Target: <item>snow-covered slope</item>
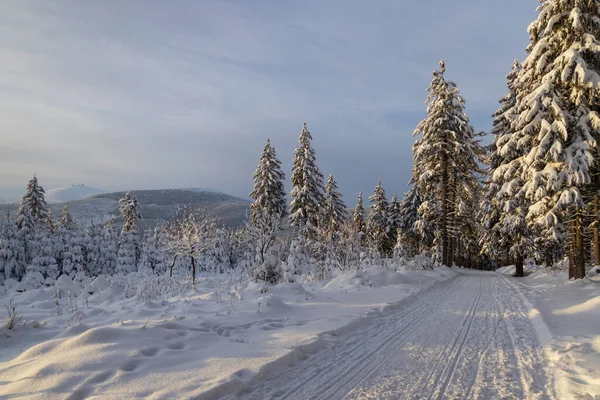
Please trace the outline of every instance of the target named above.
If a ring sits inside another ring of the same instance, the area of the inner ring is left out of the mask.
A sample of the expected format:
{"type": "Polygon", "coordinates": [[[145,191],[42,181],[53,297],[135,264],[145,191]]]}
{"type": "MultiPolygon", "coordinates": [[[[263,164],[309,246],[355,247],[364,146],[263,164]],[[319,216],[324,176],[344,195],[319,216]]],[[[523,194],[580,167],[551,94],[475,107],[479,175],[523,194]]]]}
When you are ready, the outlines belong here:
{"type": "Polygon", "coordinates": [[[47,190],[45,198],[48,203],[57,203],[81,200],[97,195],[104,193],[104,191],[100,189],[91,187],[81,184],[77,185],[73,185],[68,187],[51,189],[47,190]]]}
{"type": "Polygon", "coordinates": [[[375,267],[364,272],[347,271],[328,283],[323,281],[288,283],[271,286],[253,282],[236,283],[222,274],[198,279],[194,287],[181,280],[132,274],[124,277],[98,280],[82,291],[77,287],[70,289],[80,295],[76,298],[65,292],[57,301],[54,288],[44,288],[18,293],[0,286],[0,305],[13,301],[25,323],[11,331],[0,329],[0,396],[23,396],[29,398],[95,398],[118,399],[143,398],[192,398],[205,399],[228,398],[241,394],[294,365],[331,346],[338,337],[361,328],[369,327],[375,320],[392,312],[397,313],[384,318],[390,321],[404,312],[401,301],[430,293],[436,283],[456,277],[456,272],[446,268],[424,271],[387,272],[375,267]]]}
{"type": "MultiPolygon", "coordinates": [[[[558,398],[563,399],[600,399],[600,267],[593,268],[588,274],[588,279],[569,281],[567,272],[547,271],[541,267],[530,267],[526,278],[510,278],[512,283],[530,300],[530,317],[539,327],[538,332],[550,363],[558,398]]],[[[514,266],[501,268],[497,271],[502,274],[514,274],[514,266]]]]}

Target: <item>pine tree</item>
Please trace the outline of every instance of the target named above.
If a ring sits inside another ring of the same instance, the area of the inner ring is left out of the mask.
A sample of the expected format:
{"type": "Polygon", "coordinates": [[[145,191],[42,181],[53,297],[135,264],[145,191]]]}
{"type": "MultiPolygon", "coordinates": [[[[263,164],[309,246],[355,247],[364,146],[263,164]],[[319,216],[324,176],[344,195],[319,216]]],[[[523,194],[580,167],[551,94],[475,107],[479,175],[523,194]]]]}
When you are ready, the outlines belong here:
{"type": "Polygon", "coordinates": [[[142,245],[140,263],[140,268],[146,268],[157,274],[162,274],[166,272],[166,262],[164,253],[163,232],[158,226],[153,230],[147,230],[144,235],[142,245]]]}
{"type": "Polygon", "coordinates": [[[545,0],[539,8],[539,16],[529,27],[530,43],[527,49],[528,57],[523,63],[518,79],[519,92],[517,96],[516,119],[513,124],[517,142],[524,154],[520,159],[524,184],[522,191],[526,199],[531,202],[527,216],[530,227],[548,243],[565,243],[567,217],[570,218],[573,248],[571,259],[570,278],[585,278],[585,252],[583,240],[584,228],[582,220],[583,201],[582,189],[591,182],[591,171],[594,161],[592,150],[595,146],[600,126],[599,106],[600,102],[600,44],[597,39],[600,32],[600,4],[593,0],[545,0]]]}
{"type": "Polygon", "coordinates": [[[367,229],[365,221],[364,212],[362,192],[360,192],[358,196],[357,204],[354,210],[353,217],[354,228],[356,233],[360,236],[361,245],[365,244],[367,229]]]}
{"type": "Polygon", "coordinates": [[[254,200],[250,208],[250,217],[249,226],[255,238],[261,244],[257,246],[257,259],[259,264],[263,263],[270,247],[275,243],[276,237],[280,229],[282,221],[286,213],[286,196],[284,188],[285,175],[281,169],[281,163],[277,158],[275,149],[271,145],[268,139],[259,161],[258,166],[253,176],[254,180],[254,187],[249,196],[254,200]]]}
{"type": "Polygon", "coordinates": [[[71,232],[78,230],[78,225],[75,217],[71,214],[70,209],[68,204],[65,204],[63,211],[60,215],[58,225],[62,227],[71,232]]]}
{"type": "Polygon", "coordinates": [[[324,214],[322,220],[323,228],[325,229],[327,237],[330,241],[334,240],[340,230],[340,228],[347,218],[347,209],[342,199],[342,195],[339,193],[337,185],[333,176],[329,174],[327,185],[325,191],[325,201],[324,214]]]}
{"type": "Polygon", "coordinates": [[[53,218],[52,208],[48,208],[48,212],[45,221],[45,225],[48,231],[48,233],[53,234],[56,232],[57,226],[54,221],[53,218]]]}
{"type": "Polygon", "coordinates": [[[32,216],[26,204],[25,199],[22,199],[17,214],[17,236],[20,242],[23,253],[18,256],[19,265],[15,271],[15,275],[18,280],[21,280],[25,274],[26,268],[31,262],[35,256],[38,250],[38,244],[35,239],[36,239],[35,221],[32,216]]]}
{"type": "Polygon", "coordinates": [[[432,245],[434,233],[428,224],[419,224],[419,209],[423,200],[417,185],[413,185],[409,191],[405,194],[400,206],[399,227],[402,237],[406,245],[405,247],[411,256],[416,256],[419,252],[422,243],[424,248],[432,245]]]}
{"type": "Polygon", "coordinates": [[[520,157],[524,154],[518,143],[518,137],[512,127],[516,116],[515,111],[518,90],[517,79],[522,66],[515,60],[512,70],[507,76],[508,94],[500,100],[500,107],[494,114],[494,126],[492,130],[493,140],[490,146],[487,158],[488,168],[488,176],[485,183],[481,209],[483,215],[482,222],[483,233],[480,242],[483,253],[493,258],[500,259],[500,253],[504,252],[505,264],[509,262],[508,258],[512,257],[516,266],[516,276],[523,276],[523,263],[526,251],[531,247],[529,230],[525,219],[529,205],[521,191],[523,184],[520,157]]]}
{"type": "Polygon", "coordinates": [[[25,203],[29,209],[31,215],[36,224],[41,226],[46,220],[48,212],[48,207],[45,198],[45,190],[38,183],[37,177],[35,175],[28,183],[26,192],[23,198],[25,203]]]}
{"type": "Polygon", "coordinates": [[[377,250],[382,256],[391,255],[394,243],[390,241],[390,231],[389,206],[384,189],[382,186],[380,179],[371,196],[368,200],[372,203],[371,208],[372,211],[368,222],[367,229],[371,245],[373,249],[377,250]]]}
{"type": "Polygon", "coordinates": [[[67,229],[68,224],[60,226],[57,232],[59,238],[62,245],[62,250],[60,260],[62,273],[71,277],[71,279],[75,278],[76,274],[84,271],[84,262],[83,252],[81,244],[81,235],[78,229],[67,229]]]}
{"type": "Polygon", "coordinates": [[[101,238],[99,268],[102,274],[109,275],[113,275],[116,269],[118,249],[118,237],[114,227],[109,221],[104,225],[101,238]]]}
{"type": "Polygon", "coordinates": [[[36,233],[37,238],[36,239],[39,246],[37,253],[28,269],[28,275],[32,272],[39,272],[44,278],[48,278],[52,280],[56,280],[60,273],[58,263],[55,257],[57,249],[56,248],[56,238],[44,230],[37,230],[36,233]]]}
{"type": "Polygon", "coordinates": [[[141,252],[139,231],[137,223],[141,218],[141,214],[139,210],[139,205],[135,196],[127,192],[124,198],[120,199],[120,212],[124,221],[119,240],[116,271],[118,273],[128,273],[137,271],[138,264],[141,252]]]}
{"type": "Polygon", "coordinates": [[[6,220],[2,230],[0,253],[0,273],[4,275],[4,279],[17,279],[22,267],[22,259],[24,255],[23,243],[19,240],[16,226],[10,215],[10,211],[7,211],[6,220]]]}
{"type": "Polygon", "coordinates": [[[98,221],[92,220],[83,237],[82,242],[82,247],[84,255],[86,276],[95,277],[102,273],[101,258],[101,250],[103,235],[103,227],[98,221]]]}
{"type": "Polygon", "coordinates": [[[249,196],[254,200],[250,208],[250,221],[253,222],[258,218],[265,216],[277,215],[283,218],[286,213],[286,196],[284,187],[285,175],[281,168],[281,163],[277,157],[275,149],[271,144],[269,139],[267,140],[262,154],[259,160],[258,166],[253,176],[254,180],[254,187],[249,196]]]}
{"type": "Polygon", "coordinates": [[[399,200],[396,192],[395,191],[389,204],[388,217],[389,215],[389,231],[390,239],[389,239],[391,243],[397,243],[398,239],[398,235],[400,230],[401,208],[401,204],[399,200]]]}
{"type": "Polygon", "coordinates": [[[315,152],[311,145],[312,136],[308,130],[305,122],[299,138],[298,146],[294,152],[294,160],[292,170],[292,184],[293,188],[290,194],[293,199],[290,206],[290,223],[296,232],[305,236],[309,240],[316,238],[316,230],[318,227],[324,201],[324,194],[323,177],[316,163],[316,159],[315,152]]]}
{"type": "Polygon", "coordinates": [[[465,193],[476,181],[474,174],[478,172],[477,157],[482,154],[482,150],[475,138],[475,134],[464,111],[465,102],[455,84],[445,79],[445,64],[442,60],[440,64],[441,70],[433,72],[434,77],[428,90],[427,107],[428,116],[417,126],[414,135],[422,135],[413,146],[413,174],[411,182],[418,186],[425,199],[420,208],[420,216],[426,224],[435,225],[437,230],[436,235],[437,244],[441,249],[443,265],[451,266],[453,262],[453,248],[452,225],[455,220],[456,204],[455,200],[461,200],[458,192],[465,193]]]}

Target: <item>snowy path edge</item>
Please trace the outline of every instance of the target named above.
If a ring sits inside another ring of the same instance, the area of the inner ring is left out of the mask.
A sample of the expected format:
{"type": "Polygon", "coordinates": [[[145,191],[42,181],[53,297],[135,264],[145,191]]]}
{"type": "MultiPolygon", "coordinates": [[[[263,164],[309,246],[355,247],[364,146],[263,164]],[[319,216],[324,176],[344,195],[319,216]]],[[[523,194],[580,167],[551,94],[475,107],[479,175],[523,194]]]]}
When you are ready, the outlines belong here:
{"type": "Polygon", "coordinates": [[[327,342],[338,336],[349,333],[367,324],[374,318],[384,316],[400,307],[406,302],[421,294],[435,289],[438,285],[458,278],[461,273],[454,272],[443,279],[435,280],[429,284],[393,302],[381,307],[375,307],[346,321],[339,326],[316,334],[311,338],[301,342],[291,347],[282,355],[267,362],[261,366],[257,372],[252,372],[245,370],[238,371],[226,378],[215,386],[195,397],[196,400],[235,399],[239,396],[249,392],[265,381],[275,379],[300,361],[307,359],[308,355],[317,353],[325,348],[327,342]]]}

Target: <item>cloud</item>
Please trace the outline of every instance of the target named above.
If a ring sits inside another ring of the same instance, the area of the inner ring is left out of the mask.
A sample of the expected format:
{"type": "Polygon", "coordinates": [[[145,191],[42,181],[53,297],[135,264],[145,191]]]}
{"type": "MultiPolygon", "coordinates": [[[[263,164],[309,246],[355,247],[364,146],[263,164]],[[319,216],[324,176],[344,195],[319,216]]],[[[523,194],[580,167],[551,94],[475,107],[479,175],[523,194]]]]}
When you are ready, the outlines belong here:
{"type": "Polygon", "coordinates": [[[107,189],[209,186],[242,196],[250,190],[252,173],[266,137],[271,138],[288,170],[302,122],[309,122],[323,173],[334,172],[350,205],[358,190],[370,191],[380,176],[389,191],[403,191],[410,174],[412,131],[424,114],[425,89],[440,58],[446,58],[449,78],[457,82],[467,100],[468,110],[477,129],[488,129],[497,100],[504,94],[504,77],[515,57],[522,58],[527,41],[526,26],[535,16],[536,0],[399,2],[387,0],[371,4],[338,0],[295,2],[195,1],[55,2],[15,1],[0,3],[0,74],[1,106],[0,134],[4,147],[0,174],[4,187],[20,186],[36,171],[47,187],[83,182],[107,189]]]}

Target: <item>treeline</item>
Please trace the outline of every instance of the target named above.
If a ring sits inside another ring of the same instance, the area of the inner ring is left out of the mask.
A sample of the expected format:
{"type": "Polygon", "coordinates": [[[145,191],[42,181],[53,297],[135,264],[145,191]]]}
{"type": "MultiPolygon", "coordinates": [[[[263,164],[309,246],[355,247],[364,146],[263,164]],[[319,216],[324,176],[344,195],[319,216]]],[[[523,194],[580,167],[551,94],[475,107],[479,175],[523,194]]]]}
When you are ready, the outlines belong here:
{"type": "Polygon", "coordinates": [[[595,0],[542,0],[538,18],[529,28],[528,56],[522,63],[516,62],[507,77],[508,90],[494,116],[493,142],[484,148],[465,111],[465,101],[454,83],[446,79],[446,64],[441,62],[428,89],[427,116],[414,130],[413,167],[409,190],[401,201],[395,193],[390,202],[380,181],[369,198],[371,213],[365,213],[362,194],[350,216],[333,176],[324,177],[318,166],[306,123],[302,128],[291,171],[291,204],[286,204],[285,175],[272,143],[267,141],[253,177],[252,203],[246,227],[236,231],[227,230],[187,209],[164,226],[143,234],[138,231],[139,210],[135,196],[127,194],[121,201],[121,213],[125,222],[118,233],[112,226],[93,223],[85,230],[78,227],[67,207],[55,222],[48,211],[37,178],[31,179],[15,220],[9,215],[0,237],[0,265],[4,273],[0,279],[54,279],[58,274],[87,275],[128,273],[144,267],[157,273],[174,273],[182,264],[194,279],[197,271],[243,271],[245,276],[270,282],[293,281],[300,275],[317,279],[331,276],[334,271],[373,265],[398,266],[419,255],[431,259],[428,263],[486,269],[515,263],[517,276],[523,276],[523,264],[527,257],[550,267],[567,257],[570,278],[584,278],[587,264],[600,264],[599,202],[600,168],[597,140],[600,136],[600,4],[595,0]],[[281,234],[286,221],[293,227],[292,235],[281,234]]]}

